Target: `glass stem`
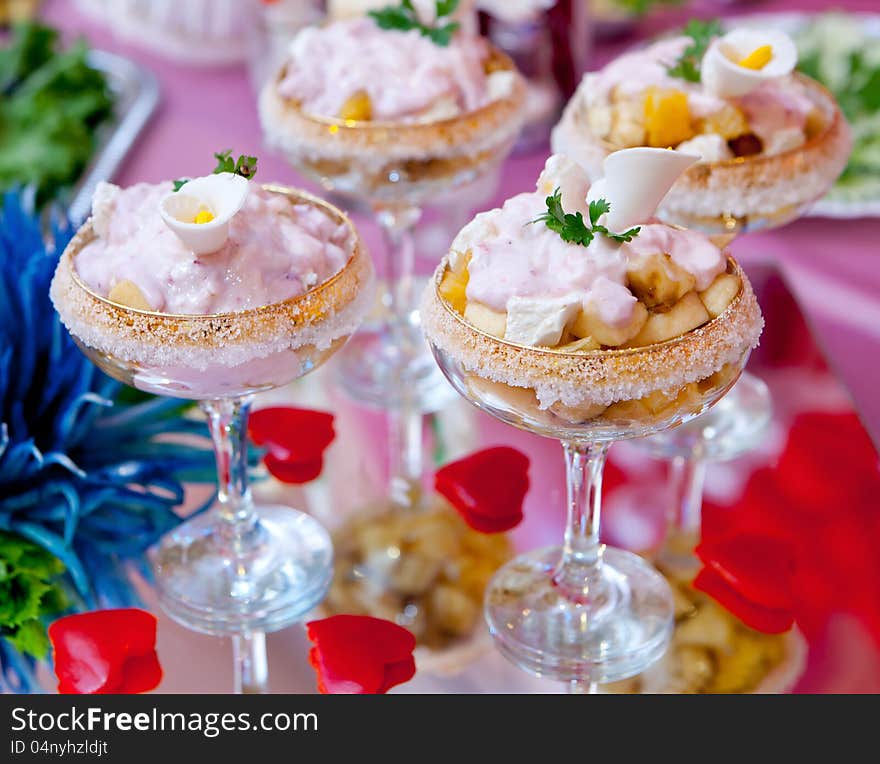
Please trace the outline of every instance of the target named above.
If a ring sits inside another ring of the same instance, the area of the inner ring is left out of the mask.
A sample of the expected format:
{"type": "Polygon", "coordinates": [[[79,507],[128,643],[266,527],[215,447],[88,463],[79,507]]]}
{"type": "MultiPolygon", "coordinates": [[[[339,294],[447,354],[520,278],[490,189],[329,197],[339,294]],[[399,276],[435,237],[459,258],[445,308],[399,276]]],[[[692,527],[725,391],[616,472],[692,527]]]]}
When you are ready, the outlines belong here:
{"type": "Polygon", "coordinates": [[[587,604],[599,595],[599,591],[603,546],[599,540],[602,475],[609,445],[604,443],[589,444],[585,443],[563,442],[567,472],[567,496],[568,512],[562,557],[555,570],[553,580],[567,598],[574,602],[587,604]]]}
{"type": "Polygon", "coordinates": [[[599,686],[598,683],[584,680],[573,680],[568,683],[567,688],[568,694],[598,694],[599,690],[599,686]]]}
{"type": "Polygon", "coordinates": [[[245,632],[238,635],[233,636],[233,646],[235,673],[234,682],[234,693],[239,694],[262,694],[268,692],[268,669],[266,649],[266,637],[264,632],[245,632]]]}
{"type": "Polygon", "coordinates": [[[701,527],[701,516],[706,468],[706,462],[696,448],[692,453],[686,456],[677,456],[672,460],[670,478],[672,495],[668,523],[671,532],[677,534],[698,535],[701,527]]]}
{"type": "Polygon", "coordinates": [[[419,500],[424,467],[423,416],[418,404],[411,376],[412,363],[420,351],[422,340],[415,315],[415,262],[414,229],[421,215],[421,209],[411,206],[387,206],[376,209],[376,215],[385,239],[387,289],[385,303],[388,314],[389,330],[396,353],[399,372],[396,377],[398,405],[389,412],[389,445],[390,495],[393,503],[406,507],[415,506],[419,500]]]}
{"type": "MultiPolygon", "coordinates": [[[[260,543],[260,529],[248,482],[247,421],[251,403],[246,397],[205,401],[200,404],[207,417],[215,452],[218,478],[218,507],[220,543],[230,564],[230,596],[245,603],[253,596],[255,587],[250,562],[252,552],[260,543]]],[[[267,671],[264,633],[247,631],[233,637],[236,692],[264,692],[267,684],[267,671]]]]}

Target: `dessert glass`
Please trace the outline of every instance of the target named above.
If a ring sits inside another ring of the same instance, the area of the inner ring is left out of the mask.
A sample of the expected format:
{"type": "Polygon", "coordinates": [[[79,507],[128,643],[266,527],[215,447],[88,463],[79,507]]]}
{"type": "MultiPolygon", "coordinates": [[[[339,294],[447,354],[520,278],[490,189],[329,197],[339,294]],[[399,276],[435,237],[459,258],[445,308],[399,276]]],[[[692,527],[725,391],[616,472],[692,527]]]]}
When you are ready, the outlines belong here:
{"type": "MultiPolygon", "coordinates": [[[[847,164],[851,144],[850,130],[834,98],[823,86],[806,76],[798,73],[792,75],[822,117],[822,124],[808,132],[806,143],[774,155],[759,154],[696,164],[682,174],[658,208],[657,215],[664,222],[681,225],[710,234],[739,233],[781,226],[799,217],[829,190],[847,164]]],[[[578,159],[593,177],[597,173],[605,156],[621,148],[593,134],[587,124],[585,104],[577,94],[570,103],[553,136],[554,150],[564,152],[578,159]]]]}
{"type": "Polygon", "coordinates": [[[309,194],[277,186],[264,186],[265,190],[288,197],[292,204],[309,204],[350,229],[351,256],[341,271],[301,296],[250,310],[209,315],[181,315],[133,309],[97,295],[79,277],[74,263],[77,255],[95,236],[90,219],[80,229],[61,258],[51,289],[55,305],[78,346],[104,373],[145,392],[196,400],[207,416],[217,460],[218,500],[211,510],[188,519],[162,539],[150,555],[161,604],[173,619],[197,632],[234,636],[237,692],[262,692],[268,683],[264,632],[278,630],[298,621],[324,598],[332,576],[332,545],[327,531],[311,517],[288,507],[256,505],[248,485],[247,419],[253,395],[288,383],[314,369],[336,352],[359,325],[372,300],[373,268],[353,226],[341,212],[309,194]]]}
{"type": "Polygon", "coordinates": [[[724,312],[701,327],[663,343],[628,349],[569,352],[520,345],[491,336],[470,325],[438,292],[448,263],[442,262],[422,302],[423,325],[438,364],[457,391],[479,409],[515,427],[562,441],[567,467],[568,521],[562,546],[527,553],[504,565],[489,584],[485,601],[485,617],[499,650],[514,663],[529,671],[565,682],[576,691],[638,674],[664,654],[672,632],[673,606],[671,591],[665,579],[639,556],[601,544],[599,534],[602,471],[609,446],[616,440],[648,436],[691,420],[720,399],[735,383],[747,358],[761,319],[756,300],[739,266],[731,260],[727,270],[740,277],[742,287],[724,312]],[[612,394],[616,402],[610,406],[588,404],[541,407],[538,394],[567,389],[570,401],[578,392],[612,394]],[[649,396],[663,390],[666,403],[652,407],[649,396]]]}
{"type": "Polygon", "coordinates": [[[514,72],[510,92],[476,110],[434,122],[408,123],[348,120],[311,115],[278,93],[277,86],[287,73],[285,67],[263,89],[260,100],[261,121],[269,143],[282,150],[294,167],[333,192],[369,207],[384,235],[388,289],[384,299],[384,317],[375,329],[359,332],[341,356],[340,382],[355,400],[392,411],[391,464],[391,495],[396,503],[407,506],[417,502],[423,469],[421,413],[439,410],[452,394],[426,349],[419,325],[414,289],[414,257],[413,232],[425,203],[492,173],[510,152],[522,125],[525,85],[509,57],[492,49],[485,70],[514,72]]]}

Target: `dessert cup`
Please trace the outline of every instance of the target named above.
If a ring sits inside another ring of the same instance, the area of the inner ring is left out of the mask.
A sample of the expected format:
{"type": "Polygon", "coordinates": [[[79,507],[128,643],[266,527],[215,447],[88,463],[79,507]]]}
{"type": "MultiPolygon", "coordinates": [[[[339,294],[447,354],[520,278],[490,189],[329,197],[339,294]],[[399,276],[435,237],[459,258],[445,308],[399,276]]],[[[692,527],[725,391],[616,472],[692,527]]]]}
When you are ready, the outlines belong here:
{"type": "MultiPolygon", "coordinates": [[[[710,233],[737,233],[781,226],[799,217],[829,190],[846,165],[851,147],[850,130],[834,98],[822,85],[801,74],[794,74],[795,78],[822,117],[822,126],[808,136],[804,144],[777,154],[760,154],[700,163],[689,168],[675,184],[657,210],[658,217],[667,222],[710,233]]],[[[587,123],[587,107],[580,92],[569,102],[562,119],[553,132],[553,150],[576,158],[593,178],[599,175],[604,157],[620,148],[593,134],[587,123]]]]}
{"type": "Polygon", "coordinates": [[[372,304],[373,267],[348,219],[331,206],[308,194],[277,186],[264,186],[264,191],[316,208],[349,231],[350,258],[340,271],[300,296],[254,309],[208,315],[182,315],[134,309],[96,294],[78,275],[75,258],[96,236],[91,218],[81,227],[61,258],[51,288],[52,298],[63,322],[83,352],[110,376],[146,392],[196,400],[206,414],[217,458],[219,491],[217,504],[208,512],[191,517],[164,537],[150,555],[161,604],[172,618],[191,629],[214,635],[232,635],[236,641],[236,691],[259,692],[266,688],[265,632],[280,629],[300,620],[323,599],[332,577],[332,548],[329,534],[311,517],[288,507],[255,505],[248,486],[247,418],[253,394],[291,382],[323,363],[352,335],[372,304]]]}
{"type": "Polygon", "coordinates": [[[486,71],[511,73],[511,90],[478,109],[449,118],[427,122],[388,122],[330,118],[313,115],[277,92],[287,67],[265,86],[260,97],[260,114],[267,141],[285,154],[293,166],[332,192],[369,206],[384,235],[387,282],[383,318],[375,329],[359,332],[340,357],[340,383],[354,400],[392,412],[391,493],[397,504],[410,505],[416,502],[423,473],[421,413],[439,410],[453,395],[430,357],[420,331],[414,291],[414,258],[413,231],[420,217],[422,205],[495,171],[514,145],[521,126],[526,86],[508,57],[493,49],[485,65],[486,71]]]}
{"type": "Polygon", "coordinates": [[[609,445],[617,440],[647,436],[691,420],[720,399],[736,381],[763,326],[758,305],[747,279],[734,261],[728,260],[728,272],[740,278],[740,290],[719,316],[675,339],[634,348],[572,352],[514,344],[473,327],[442,295],[440,289],[449,264],[444,260],[425,294],[421,308],[424,329],[438,364],[457,391],[481,410],[509,424],[562,442],[567,468],[568,521],[563,546],[539,550],[515,558],[496,574],[486,592],[485,615],[499,650],[514,663],[529,671],[567,683],[576,691],[639,674],[664,653],[674,624],[672,594],[665,579],[639,556],[599,543],[602,470],[609,445]]]}

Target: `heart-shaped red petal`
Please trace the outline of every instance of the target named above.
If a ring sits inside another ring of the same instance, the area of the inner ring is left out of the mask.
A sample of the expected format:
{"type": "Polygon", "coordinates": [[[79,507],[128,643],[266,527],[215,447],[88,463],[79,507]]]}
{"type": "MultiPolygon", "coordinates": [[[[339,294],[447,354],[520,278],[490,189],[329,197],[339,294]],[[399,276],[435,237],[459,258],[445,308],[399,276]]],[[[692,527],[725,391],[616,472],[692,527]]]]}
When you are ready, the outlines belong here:
{"type": "Polygon", "coordinates": [[[794,619],[791,611],[768,608],[748,600],[738,592],[719,574],[714,569],[703,568],[694,579],[693,588],[702,591],[711,597],[748,626],[764,633],[782,633],[789,630],[794,625],[794,619]]]}
{"type": "Polygon", "coordinates": [[[316,671],[319,689],[322,693],[375,694],[387,692],[391,687],[409,680],[414,674],[415,669],[412,652],[415,647],[415,638],[409,631],[389,621],[368,616],[338,615],[307,623],[307,635],[314,645],[310,653],[310,663],[316,671]]]}
{"type": "Polygon", "coordinates": [[[163,675],[155,652],[156,632],[156,618],[143,610],[130,608],[89,612],[66,616],[53,622],[48,630],[54,653],[55,670],[59,680],[59,693],[87,694],[120,692],[144,692],[157,686],[163,675]]]}
{"type": "Polygon", "coordinates": [[[529,461],[527,456],[512,447],[494,447],[480,451],[442,467],[435,473],[435,488],[459,513],[468,525],[476,530],[487,533],[494,533],[510,530],[521,522],[523,515],[523,503],[529,488],[529,461]]]}
{"type": "Polygon", "coordinates": [[[789,611],[793,608],[792,581],[794,566],[790,545],[782,540],[773,537],[742,533],[724,539],[703,541],[695,550],[698,557],[718,574],[737,592],[747,600],[772,609],[789,611]]]}
{"type": "Polygon", "coordinates": [[[324,412],[288,407],[270,407],[253,412],[249,418],[249,434],[255,444],[266,448],[265,464],[272,475],[283,482],[299,484],[316,479],[322,471],[324,450],[335,440],[334,415],[324,412]]]}

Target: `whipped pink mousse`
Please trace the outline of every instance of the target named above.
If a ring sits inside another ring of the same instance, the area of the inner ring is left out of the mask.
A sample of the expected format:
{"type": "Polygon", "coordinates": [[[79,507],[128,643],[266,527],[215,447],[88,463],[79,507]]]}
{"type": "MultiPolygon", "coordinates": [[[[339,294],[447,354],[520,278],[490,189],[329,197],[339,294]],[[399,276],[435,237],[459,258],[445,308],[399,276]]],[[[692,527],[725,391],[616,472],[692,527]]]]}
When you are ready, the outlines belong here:
{"type": "Polygon", "coordinates": [[[369,16],[305,29],[291,42],[286,76],[278,83],[278,92],[283,96],[298,102],[302,111],[321,117],[337,117],[348,100],[357,94],[367,94],[372,107],[371,121],[405,122],[432,121],[479,109],[497,97],[496,88],[510,74],[500,72],[487,75],[483,65],[489,54],[489,47],[483,38],[463,33],[456,34],[448,46],[437,45],[417,31],[382,30],[369,16]]]}
{"type": "Polygon", "coordinates": [[[291,205],[288,197],[271,193],[252,183],[244,207],[230,220],[228,241],[218,251],[197,257],[162,220],[158,206],[172,189],[171,183],[149,184],[143,183],[124,189],[105,183],[97,189],[93,205],[93,227],[98,237],[83,247],[74,260],[78,277],[97,294],[106,298],[117,283],[127,280],[137,285],[154,312],[200,315],[241,311],[274,304],[302,295],[339,272],[352,256],[352,243],[349,229],[308,204],[291,205]]]}
{"type": "Polygon", "coordinates": [[[616,327],[626,325],[632,318],[637,299],[627,287],[627,271],[644,258],[667,253],[674,263],[693,276],[698,290],[706,289],[726,267],[726,259],[721,250],[701,233],[652,222],[642,225],[639,235],[630,242],[619,244],[597,235],[588,247],[566,242],[543,224],[526,224],[522,222],[536,219],[545,209],[546,193],[540,191],[515,195],[500,208],[478,215],[459,235],[452,246],[452,263],[469,252],[467,298],[504,312],[512,298],[568,299],[595,306],[604,323],[616,327]]]}
{"type": "MultiPolygon", "coordinates": [[[[692,82],[670,75],[669,70],[693,42],[692,38],[681,36],[658,42],[639,50],[621,56],[599,71],[587,74],[578,92],[589,108],[604,108],[617,98],[633,97],[652,87],[662,90],[675,90],[686,94],[691,115],[697,118],[708,118],[721,112],[729,103],[741,109],[748,119],[751,130],[761,139],[767,153],[774,154],[791,147],[793,142],[802,142],[809,114],[816,108],[802,84],[790,76],[784,76],[764,82],[752,91],[737,97],[722,97],[712,92],[704,82],[692,82]]],[[[707,162],[721,157],[705,156],[707,162]]]]}

